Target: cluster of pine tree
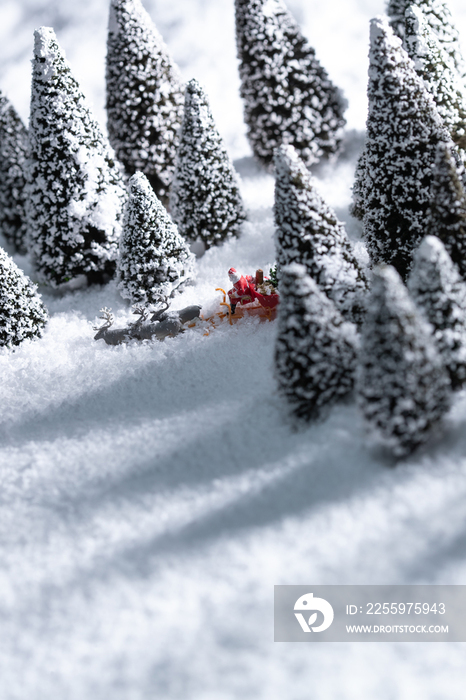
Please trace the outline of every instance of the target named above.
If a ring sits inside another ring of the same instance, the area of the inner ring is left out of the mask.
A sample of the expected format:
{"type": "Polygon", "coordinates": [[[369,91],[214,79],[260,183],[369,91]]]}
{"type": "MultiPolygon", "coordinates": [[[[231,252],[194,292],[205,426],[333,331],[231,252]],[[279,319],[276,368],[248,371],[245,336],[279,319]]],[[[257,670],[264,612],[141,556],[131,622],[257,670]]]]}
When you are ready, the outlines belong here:
{"type": "Polygon", "coordinates": [[[359,402],[366,419],[399,456],[406,454],[423,442],[449,406],[452,391],[460,388],[465,384],[466,264],[465,236],[466,196],[465,190],[466,98],[464,83],[465,70],[457,33],[446,3],[440,0],[389,0],[387,10],[392,30],[386,18],[377,18],[371,22],[370,62],[368,91],[369,105],[366,143],[356,168],[353,214],[363,221],[363,234],[374,269],[372,287],[362,334],[357,386],[359,402]]]}
{"type": "MultiPolygon", "coordinates": [[[[253,154],[267,167],[274,167],[276,243],[280,300],[274,367],[279,389],[299,420],[321,418],[332,405],[354,389],[364,418],[397,456],[404,456],[423,443],[450,406],[452,392],[466,385],[466,127],[465,68],[451,16],[443,0],[388,0],[388,18],[378,17],[371,22],[367,139],[356,168],[352,213],[361,219],[372,272],[360,261],[342,223],[324,200],[308,167],[322,157],[338,153],[344,123],[344,99],[330,81],[282,0],[235,0],[237,41],[245,116],[253,154]]],[[[238,234],[246,215],[235,171],[214,122],[206,93],[195,79],[183,86],[179,71],[140,0],[110,0],[107,63],[108,141],[101,131],[50,27],[35,32],[30,124],[27,130],[6,98],[0,95],[0,232],[15,252],[32,254],[39,281],[55,287],[84,274],[90,282],[103,282],[117,273],[118,289],[132,304],[152,304],[182,288],[194,275],[195,260],[188,243],[201,241],[206,249],[238,234]]],[[[5,252],[0,250],[0,345],[11,347],[41,334],[48,315],[35,288],[5,252]]]]}
{"type": "MultiPolygon", "coordinates": [[[[163,293],[172,293],[193,275],[194,263],[186,243],[201,241],[206,249],[238,234],[246,215],[236,174],[214,122],[207,96],[195,79],[184,86],[178,68],[140,0],[110,0],[106,69],[107,140],[96,121],[52,29],[43,27],[35,32],[30,121],[28,131],[6,99],[0,95],[0,231],[16,252],[31,254],[39,282],[56,288],[84,275],[90,283],[103,283],[118,272],[118,286],[123,296],[135,303],[151,302],[163,293]],[[162,205],[170,206],[174,224],[162,205]]],[[[270,166],[276,146],[292,144],[307,165],[338,151],[344,125],[345,100],[328,77],[282,0],[236,0],[237,42],[246,120],[253,152],[264,165],[270,166]]],[[[356,270],[350,249],[340,241],[334,249],[316,257],[309,251],[308,264],[321,265],[320,284],[330,289],[343,313],[358,317],[359,292],[366,284],[361,272],[356,270]],[[353,277],[348,292],[341,281],[353,277]],[[344,263],[342,272],[335,270],[338,261],[344,263]]]]}
{"type": "Polygon", "coordinates": [[[388,9],[394,29],[404,40],[395,35],[386,18],[378,17],[371,22],[369,86],[369,110],[365,147],[357,163],[352,213],[363,221],[364,237],[373,270],[366,272],[358,264],[340,223],[319,195],[312,178],[291,147],[276,150],[276,195],[275,204],[276,238],[282,297],[275,361],[279,390],[289,401],[293,414],[309,421],[354,387],[362,414],[375,433],[398,456],[406,456],[423,443],[451,405],[452,392],[466,385],[466,200],[464,172],[466,105],[458,38],[444,2],[423,0],[414,3],[390,2],[388,9]],[[343,321],[357,322],[351,332],[343,321]]]}
{"type": "Polygon", "coordinates": [[[457,186],[445,181],[445,165],[438,161],[439,144],[445,144],[454,160],[452,179],[464,181],[464,167],[466,138],[466,92],[458,68],[462,63],[456,35],[452,30],[451,18],[444,3],[426,1],[414,3],[390,2],[388,9],[393,25],[404,38],[404,44],[391,28],[386,18],[378,17],[371,22],[370,60],[368,94],[369,107],[366,142],[356,168],[352,213],[363,222],[363,233],[372,264],[392,264],[405,280],[412,266],[414,253],[426,231],[426,222],[436,201],[439,188],[451,188],[457,186]],[[402,10],[404,24],[399,24],[402,10]]]}
{"type": "MultiPolygon", "coordinates": [[[[245,216],[237,176],[213,121],[207,98],[196,81],[183,86],[179,71],[140,0],[111,0],[107,52],[107,108],[109,141],[102,132],[51,28],[43,27],[35,32],[30,118],[28,131],[5,96],[0,94],[0,231],[15,253],[30,254],[40,282],[55,288],[84,275],[89,283],[103,283],[118,273],[118,286],[123,296],[135,303],[152,303],[163,294],[171,294],[194,275],[194,258],[186,242],[201,239],[207,248],[237,234],[245,216]],[[174,176],[172,207],[180,232],[165,209],[174,176]]],[[[28,334],[18,330],[15,340],[10,337],[16,321],[6,333],[3,344],[14,344],[28,334]]],[[[34,300],[32,318],[39,318],[34,300]]],[[[15,275],[4,276],[10,286],[15,275]]],[[[23,292],[11,289],[12,297],[23,292]]]]}
{"type": "Polygon", "coordinates": [[[398,457],[405,457],[425,441],[450,407],[453,392],[466,385],[466,284],[439,238],[428,235],[416,251],[407,287],[393,266],[379,265],[372,271],[370,288],[365,297],[365,315],[358,334],[357,326],[345,320],[335,304],[311,275],[307,265],[294,262],[280,269],[280,299],[277,340],[275,350],[275,372],[279,391],[286,399],[292,412],[298,419],[307,421],[323,417],[332,405],[355,389],[358,405],[372,433],[398,457]]]}

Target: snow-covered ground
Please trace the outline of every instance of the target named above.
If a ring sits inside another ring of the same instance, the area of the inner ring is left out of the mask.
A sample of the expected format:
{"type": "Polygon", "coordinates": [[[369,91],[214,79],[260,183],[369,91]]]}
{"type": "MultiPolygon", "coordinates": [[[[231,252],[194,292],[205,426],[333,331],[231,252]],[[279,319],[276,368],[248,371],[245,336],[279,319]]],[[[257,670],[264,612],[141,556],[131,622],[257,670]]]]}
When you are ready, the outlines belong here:
{"type": "MultiPolygon", "coordinates": [[[[110,347],[93,340],[92,326],[101,306],[113,307],[117,325],[130,319],[130,310],[112,285],[58,296],[42,290],[52,318],[43,339],[0,355],[0,700],[373,700],[463,700],[466,683],[464,644],[274,644],[273,639],[273,584],[466,583],[466,394],[459,394],[443,431],[407,461],[394,468],[389,458],[368,448],[354,402],[336,407],[325,422],[293,433],[271,377],[275,324],[249,319],[232,327],[221,325],[206,335],[201,327],[161,343],[110,347]]],[[[249,272],[273,262],[273,179],[254,166],[244,134],[235,55],[233,0],[152,0],[145,3],[187,78],[196,77],[206,85],[217,122],[241,175],[250,217],[241,239],[209,252],[199,260],[198,282],[175,301],[177,306],[200,302],[207,314],[220,298],[214,288],[226,286],[229,266],[249,272]]],[[[107,7],[105,0],[81,0],[80,4],[38,0],[4,0],[0,8],[0,86],[27,121],[33,28],[53,25],[74,71],[104,124],[104,68],[107,7]]],[[[335,82],[343,88],[349,101],[347,150],[336,165],[316,168],[322,192],[357,239],[358,229],[347,213],[355,160],[365,122],[368,20],[385,9],[383,0],[291,0],[289,4],[335,82]]],[[[466,43],[466,6],[457,0],[450,3],[466,43]]],[[[34,276],[27,259],[17,257],[17,263],[34,276]]]]}

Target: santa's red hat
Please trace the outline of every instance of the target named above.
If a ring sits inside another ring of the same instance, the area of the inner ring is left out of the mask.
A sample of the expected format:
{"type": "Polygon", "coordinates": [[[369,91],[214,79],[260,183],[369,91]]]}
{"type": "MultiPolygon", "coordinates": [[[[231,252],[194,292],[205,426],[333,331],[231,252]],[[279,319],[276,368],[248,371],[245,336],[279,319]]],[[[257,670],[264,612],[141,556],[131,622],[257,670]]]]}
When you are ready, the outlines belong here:
{"type": "Polygon", "coordinates": [[[229,269],[228,274],[230,281],[234,284],[235,284],[240,280],[240,276],[237,272],[235,268],[233,268],[233,267],[229,269]]]}

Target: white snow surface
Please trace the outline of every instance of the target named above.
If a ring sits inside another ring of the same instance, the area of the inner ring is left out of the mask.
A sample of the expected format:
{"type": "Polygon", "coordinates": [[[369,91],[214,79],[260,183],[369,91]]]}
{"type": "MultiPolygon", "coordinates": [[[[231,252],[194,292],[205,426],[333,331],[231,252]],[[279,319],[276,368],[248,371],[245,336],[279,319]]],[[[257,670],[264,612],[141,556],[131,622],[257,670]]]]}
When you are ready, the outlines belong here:
{"type": "MultiPolygon", "coordinates": [[[[251,318],[232,327],[222,323],[206,337],[203,326],[166,341],[115,347],[92,340],[100,307],[112,307],[117,327],[134,318],[113,284],[61,294],[41,289],[52,318],[41,341],[24,343],[16,352],[0,351],[0,700],[369,700],[461,700],[464,696],[466,673],[463,644],[281,644],[273,642],[273,584],[466,583],[466,393],[458,394],[443,431],[406,461],[397,465],[366,443],[363,425],[352,400],[336,407],[326,421],[294,433],[272,377],[275,324],[251,318]]],[[[216,121],[242,179],[242,190],[250,214],[241,237],[200,257],[196,284],[174,300],[173,308],[199,302],[207,316],[221,298],[215,287],[229,288],[227,270],[232,266],[247,273],[273,264],[273,179],[253,164],[245,137],[235,55],[233,0],[147,0],[146,6],[187,79],[195,77],[206,85],[216,121]]],[[[335,83],[343,88],[349,101],[347,150],[337,163],[314,168],[322,193],[356,240],[360,229],[349,217],[350,188],[366,115],[368,20],[385,9],[382,0],[290,0],[289,4],[335,83]]],[[[92,99],[103,124],[105,43],[109,8],[103,0],[67,3],[44,0],[4,0],[0,8],[0,86],[27,121],[33,32],[40,25],[53,26],[86,95],[92,99]]],[[[458,0],[449,2],[460,30],[466,38],[466,6],[458,0]]],[[[27,258],[15,256],[16,264],[35,277],[27,258]]]]}

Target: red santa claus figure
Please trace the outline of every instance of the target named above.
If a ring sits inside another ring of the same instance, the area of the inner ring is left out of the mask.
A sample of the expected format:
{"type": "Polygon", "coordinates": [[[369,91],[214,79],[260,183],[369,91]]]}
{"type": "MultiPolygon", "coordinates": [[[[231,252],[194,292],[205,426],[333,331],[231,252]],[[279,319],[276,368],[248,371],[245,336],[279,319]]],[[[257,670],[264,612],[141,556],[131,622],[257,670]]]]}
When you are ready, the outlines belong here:
{"type": "Polygon", "coordinates": [[[235,268],[230,268],[228,272],[229,278],[233,285],[233,288],[228,291],[229,301],[230,299],[231,313],[233,314],[238,303],[243,305],[254,301],[255,297],[255,293],[254,278],[249,275],[245,276],[239,275],[235,268]]]}

